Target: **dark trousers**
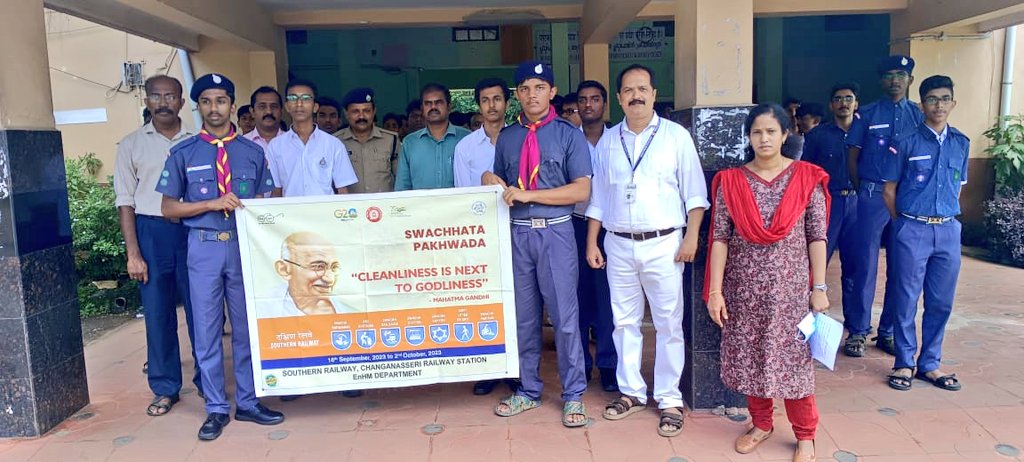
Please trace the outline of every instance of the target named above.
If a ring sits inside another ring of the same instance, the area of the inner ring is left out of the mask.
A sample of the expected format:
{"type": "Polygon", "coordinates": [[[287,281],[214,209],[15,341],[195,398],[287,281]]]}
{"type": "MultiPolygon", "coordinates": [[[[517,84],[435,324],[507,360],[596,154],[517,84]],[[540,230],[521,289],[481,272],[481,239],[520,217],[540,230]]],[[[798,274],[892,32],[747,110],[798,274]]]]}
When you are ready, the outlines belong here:
{"type": "MultiPolygon", "coordinates": [[[[606,270],[602,269],[596,270],[590,267],[586,260],[587,219],[574,216],[572,220],[575,232],[579,257],[579,282],[577,290],[579,309],[579,327],[583,352],[585,370],[590,371],[594,365],[602,369],[615,369],[617,365],[617,355],[612,337],[614,327],[609,288],[606,270]],[[596,342],[595,355],[591,354],[589,340],[592,332],[596,342]]],[[[598,247],[604,255],[603,243],[606,231],[602,228],[598,236],[598,247]]]]}
{"type": "MultiPolygon", "coordinates": [[[[867,335],[871,329],[871,318],[878,273],[878,262],[884,231],[891,221],[891,217],[882,197],[882,184],[863,180],[857,196],[857,230],[854,241],[856,260],[851,276],[852,282],[852,297],[843,299],[845,324],[851,334],[867,335]]],[[[882,337],[892,337],[895,314],[890,298],[889,281],[893,279],[893,266],[887,256],[886,273],[886,293],[878,327],[878,334],[882,337]]]]}
{"type": "Polygon", "coordinates": [[[201,378],[194,350],[194,328],[191,302],[189,296],[187,265],[187,228],[162,218],[141,215],[136,217],[136,232],[141,254],[147,265],[148,282],[139,285],[145,320],[147,345],[148,381],[150,388],[155,395],[171,396],[178,395],[182,386],[182,368],[179,345],[177,307],[179,301],[183,302],[193,360],[193,382],[198,390],[202,391],[201,378]]]}

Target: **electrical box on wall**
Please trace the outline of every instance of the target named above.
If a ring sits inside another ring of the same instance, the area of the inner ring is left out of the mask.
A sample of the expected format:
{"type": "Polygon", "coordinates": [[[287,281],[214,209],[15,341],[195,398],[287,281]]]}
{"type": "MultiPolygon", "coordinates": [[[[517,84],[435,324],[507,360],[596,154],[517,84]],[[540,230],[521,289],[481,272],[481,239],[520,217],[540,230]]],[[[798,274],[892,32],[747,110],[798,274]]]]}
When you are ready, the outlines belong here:
{"type": "Polygon", "coordinates": [[[144,86],[145,78],[143,72],[143,62],[124,62],[122,72],[122,82],[124,86],[133,89],[144,86]]]}

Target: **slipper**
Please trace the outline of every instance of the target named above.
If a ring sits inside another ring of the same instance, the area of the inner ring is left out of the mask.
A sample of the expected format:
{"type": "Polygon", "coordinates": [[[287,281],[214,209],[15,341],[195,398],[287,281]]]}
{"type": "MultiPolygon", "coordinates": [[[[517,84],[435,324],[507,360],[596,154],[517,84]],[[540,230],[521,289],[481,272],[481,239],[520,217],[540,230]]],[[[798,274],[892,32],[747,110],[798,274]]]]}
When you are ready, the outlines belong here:
{"type": "Polygon", "coordinates": [[[852,357],[863,357],[865,353],[865,349],[866,336],[862,335],[850,334],[845,341],[843,351],[845,355],[852,357]]]}
{"type": "Polygon", "coordinates": [[[957,391],[961,390],[962,386],[956,377],[956,374],[949,374],[934,378],[928,377],[924,372],[918,372],[915,377],[930,383],[939,388],[950,391],[957,391]]]}
{"type": "Polygon", "coordinates": [[[563,407],[562,422],[565,427],[572,428],[585,426],[589,422],[584,405],[581,401],[567,401],[563,407]],[[581,415],[584,417],[582,420],[574,422],[569,420],[570,415],[581,415]]]}
{"type": "Polygon", "coordinates": [[[602,415],[606,420],[620,420],[625,418],[634,413],[639,412],[645,409],[646,405],[637,398],[629,395],[622,395],[607,405],[602,415]]]}
{"type": "Polygon", "coordinates": [[[540,406],[542,401],[538,400],[533,400],[525,396],[517,394],[514,394],[500,401],[498,406],[495,407],[494,411],[496,415],[504,417],[510,417],[540,406]],[[501,405],[505,405],[508,409],[503,411],[499,410],[501,405]]]}
{"type": "Polygon", "coordinates": [[[180,399],[178,395],[169,396],[165,395],[157,395],[147,408],[146,413],[150,416],[156,417],[166,415],[180,399]]]}
{"type": "Polygon", "coordinates": [[[673,437],[681,434],[683,427],[683,408],[665,408],[661,412],[658,429],[658,435],[665,437],[673,437]],[[676,428],[669,430],[662,428],[666,425],[674,426],[676,428]]]}
{"type": "Polygon", "coordinates": [[[899,368],[897,369],[893,369],[893,372],[887,376],[888,383],[889,387],[899,391],[909,391],[912,387],[912,376],[895,375],[896,370],[906,369],[911,371],[913,375],[913,369],[909,368],[899,368]]]}

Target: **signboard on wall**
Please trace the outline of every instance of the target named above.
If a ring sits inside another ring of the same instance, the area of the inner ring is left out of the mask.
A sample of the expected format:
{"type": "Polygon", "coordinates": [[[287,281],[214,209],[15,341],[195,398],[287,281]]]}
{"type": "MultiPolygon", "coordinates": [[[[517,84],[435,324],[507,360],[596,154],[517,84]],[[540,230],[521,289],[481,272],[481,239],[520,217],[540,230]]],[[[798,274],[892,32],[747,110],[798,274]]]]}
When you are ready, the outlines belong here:
{"type": "MultiPolygon", "coordinates": [[[[670,38],[665,26],[649,21],[631,23],[624,28],[609,45],[609,60],[613,62],[619,61],[631,62],[647,60],[659,60],[664,58],[667,52],[670,38]]],[[[550,63],[552,58],[552,44],[550,26],[540,26],[534,28],[534,40],[535,56],[538,60],[550,63]]],[[[572,23],[568,25],[569,62],[573,64],[578,63],[580,50],[578,24],[572,23]]]]}

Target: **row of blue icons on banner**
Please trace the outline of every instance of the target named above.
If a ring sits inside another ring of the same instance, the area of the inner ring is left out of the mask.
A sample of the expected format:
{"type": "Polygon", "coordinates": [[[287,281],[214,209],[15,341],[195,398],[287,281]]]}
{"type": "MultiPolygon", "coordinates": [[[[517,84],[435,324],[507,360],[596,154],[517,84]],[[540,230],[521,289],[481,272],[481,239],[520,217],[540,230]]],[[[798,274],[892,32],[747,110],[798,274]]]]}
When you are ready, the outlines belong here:
{"type": "MultiPolygon", "coordinates": [[[[412,346],[418,346],[424,343],[428,332],[431,341],[435,344],[446,344],[452,337],[452,326],[447,324],[435,324],[429,326],[429,332],[425,326],[409,326],[404,329],[406,343],[412,346]]],[[[377,329],[356,329],[355,334],[355,344],[364,349],[370,349],[375,346],[378,340],[377,329]]],[[[401,342],[402,328],[381,328],[379,334],[379,340],[385,347],[395,347],[401,342]]],[[[498,321],[477,322],[476,333],[484,341],[494,340],[498,334],[498,321]]],[[[352,331],[332,331],[332,343],[335,348],[342,351],[348,350],[353,345],[353,336],[352,331]]],[[[454,339],[461,343],[466,343],[474,339],[474,327],[472,323],[454,323],[454,339]]]]}

